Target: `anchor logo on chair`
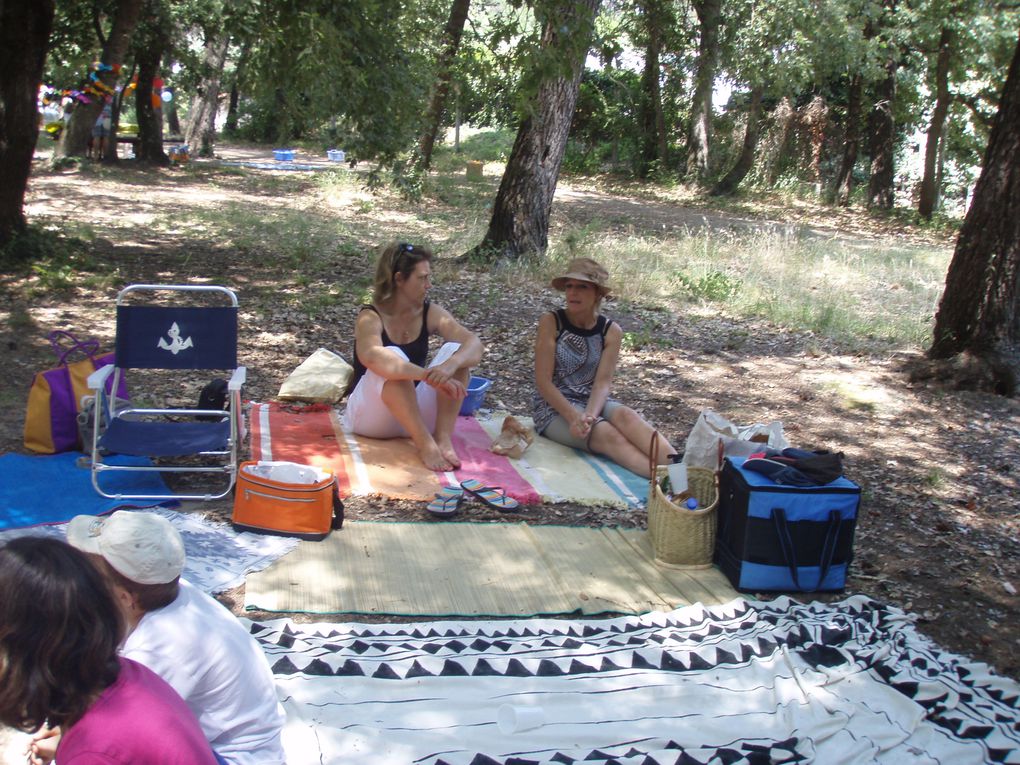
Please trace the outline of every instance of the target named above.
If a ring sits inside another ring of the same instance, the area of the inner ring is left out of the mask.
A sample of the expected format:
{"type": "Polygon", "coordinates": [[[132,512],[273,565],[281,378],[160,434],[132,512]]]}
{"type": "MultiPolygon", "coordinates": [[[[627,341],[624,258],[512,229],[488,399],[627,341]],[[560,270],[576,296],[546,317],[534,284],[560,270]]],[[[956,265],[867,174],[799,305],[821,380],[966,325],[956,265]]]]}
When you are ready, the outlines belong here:
{"type": "Polygon", "coordinates": [[[170,339],[169,344],[166,339],[161,337],[158,343],[158,347],[165,350],[168,350],[175,355],[181,351],[193,347],[193,342],[191,337],[182,340],[180,336],[180,328],[175,321],[169,329],[167,334],[170,339]]]}

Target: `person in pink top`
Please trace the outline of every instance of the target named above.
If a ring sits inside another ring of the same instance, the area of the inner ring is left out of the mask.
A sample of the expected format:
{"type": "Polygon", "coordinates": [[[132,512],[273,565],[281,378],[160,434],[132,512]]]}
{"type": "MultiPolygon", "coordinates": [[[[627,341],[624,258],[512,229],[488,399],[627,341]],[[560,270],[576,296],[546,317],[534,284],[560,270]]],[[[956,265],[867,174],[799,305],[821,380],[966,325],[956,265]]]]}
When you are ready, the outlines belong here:
{"type": "Polygon", "coordinates": [[[194,715],[167,682],[137,662],[118,657],[117,649],[124,632],[122,617],[104,580],[85,555],[61,540],[30,536],[12,540],[0,549],[0,681],[0,723],[31,733],[45,725],[63,730],[56,756],[60,765],[216,765],[217,761],[194,715]]]}

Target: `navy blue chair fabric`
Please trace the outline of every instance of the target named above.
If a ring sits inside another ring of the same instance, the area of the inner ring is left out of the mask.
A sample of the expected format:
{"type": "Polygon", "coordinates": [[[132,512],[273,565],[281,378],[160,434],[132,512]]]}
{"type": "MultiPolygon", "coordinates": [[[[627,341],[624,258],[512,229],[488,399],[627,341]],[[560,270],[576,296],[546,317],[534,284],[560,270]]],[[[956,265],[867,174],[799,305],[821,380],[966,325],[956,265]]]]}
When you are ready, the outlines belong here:
{"type": "Polygon", "coordinates": [[[237,365],[237,307],[174,307],[122,305],[117,307],[117,335],[115,348],[116,362],[121,369],[141,368],[162,369],[234,369],[237,365]]]}
{"type": "Polygon", "coordinates": [[[187,421],[177,422],[133,421],[120,417],[112,421],[100,441],[101,447],[110,453],[155,457],[175,457],[214,452],[222,452],[228,449],[231,435],[230,423],[226,420],[214,423],[187,421]]]}

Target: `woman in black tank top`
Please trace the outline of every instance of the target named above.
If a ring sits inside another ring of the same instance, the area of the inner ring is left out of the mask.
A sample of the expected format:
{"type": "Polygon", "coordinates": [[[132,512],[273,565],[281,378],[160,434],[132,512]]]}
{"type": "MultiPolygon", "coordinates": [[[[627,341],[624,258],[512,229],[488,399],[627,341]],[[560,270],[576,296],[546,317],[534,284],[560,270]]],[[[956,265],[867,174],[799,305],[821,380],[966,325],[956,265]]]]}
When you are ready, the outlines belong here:
{"type": "Polygon", "coordinates": [[[473,368],[479,363],[483,352],[481,341],[446,310],[426,299],[431,285],[431,252],[424,247],[403,243],[386,246],[377,263],[372,302],[361,308],[355,323],[354,374],[342,423],[346,431],[375,438],[411,437],[424,464],[432,470],[447,471],[461,466],[451,439],[456,418],[473,368]],[[432,361],[428,361],[429,337],[439,335],[445,342],[432,361]]]}

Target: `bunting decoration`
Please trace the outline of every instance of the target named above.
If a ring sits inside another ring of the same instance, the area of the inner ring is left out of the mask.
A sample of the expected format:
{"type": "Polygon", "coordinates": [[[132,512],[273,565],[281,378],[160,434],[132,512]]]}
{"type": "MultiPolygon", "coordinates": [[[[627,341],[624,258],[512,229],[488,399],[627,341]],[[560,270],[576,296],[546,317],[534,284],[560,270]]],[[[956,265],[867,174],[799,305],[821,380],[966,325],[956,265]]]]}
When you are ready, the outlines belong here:
{"type": "Polygon", "coordinates": [[[85,94],[90,94],[104,98],[111,97],[116,93],[115,88],[102,81],[100,74],[102,72],[111,72],[115,75],[119,74],[121,68],[121,64],[106,64],[99,62],[93,62],[88,78],[88,82],[84,89],[85,94]]]}

